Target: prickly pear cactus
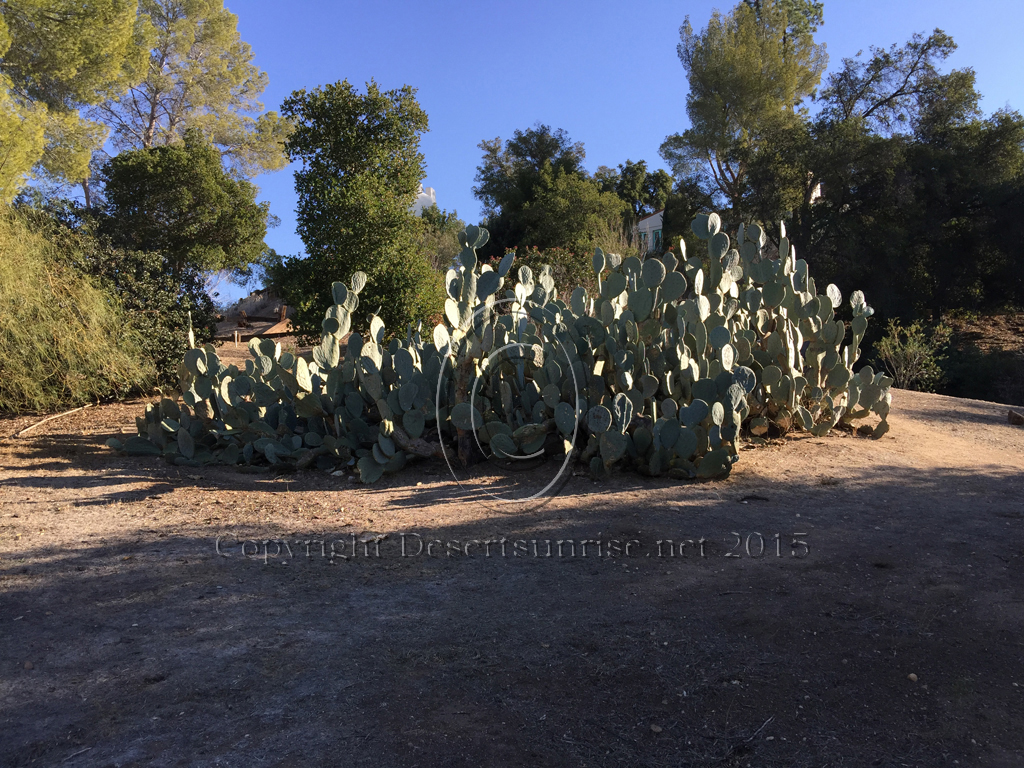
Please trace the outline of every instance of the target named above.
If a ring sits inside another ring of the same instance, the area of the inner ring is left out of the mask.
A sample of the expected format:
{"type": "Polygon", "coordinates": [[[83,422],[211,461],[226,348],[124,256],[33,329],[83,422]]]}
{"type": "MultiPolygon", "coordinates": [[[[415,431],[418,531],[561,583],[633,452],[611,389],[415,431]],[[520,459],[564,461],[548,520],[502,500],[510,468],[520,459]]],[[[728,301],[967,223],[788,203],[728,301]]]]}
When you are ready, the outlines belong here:
{"type": "Polygon", "coordinates": [[[470,226],[459,236],[464,250],[446,276],[445,322],[425,335],[419,326],[391,338],[376,314],[349,336],[366,277],[361,272],[332,287],[335,304],[325,312],[322,338],[309,361],[285,352],[274,341],[253,339],[245,370],[222,364],[212,346],[189,350],[179,368],[183,405],[166,398],[137,419],[138,436],[111,446],[132,454],[161,454],[178,465],[265,463],[331,469],[341,464],[354,465],[366,484],[401,469],[411,457],[458,455],[465,463],[484,456],[496,459],[552,453],[581,459],[598,478],[619,466],[681,479],[722,477],[731,472],[740,439],[758,441],[799,428],[818,436],[873,414],[880,418],[873,435],[886,434],[892,379],[868,367],[852,372],[872,311],[859,290],[850,296],[851,323],[838,319],[843,297],[832,284],[821,295],[782,230],[778,259],[765,256],[766,234],[756,224],[740,228],[735,243],[722,230],[717,214],[695,219],[692,231],[707,244],[707,255],[679,261],[670,253],[644,260],[596,251],[593,260],[598,289],[593,296],[580,287],[567,297],[558,297],[549,269],[514,268],[511,253],[492,265],[481,263],[476,252],[488,239],[487,230],[470,226]]]}

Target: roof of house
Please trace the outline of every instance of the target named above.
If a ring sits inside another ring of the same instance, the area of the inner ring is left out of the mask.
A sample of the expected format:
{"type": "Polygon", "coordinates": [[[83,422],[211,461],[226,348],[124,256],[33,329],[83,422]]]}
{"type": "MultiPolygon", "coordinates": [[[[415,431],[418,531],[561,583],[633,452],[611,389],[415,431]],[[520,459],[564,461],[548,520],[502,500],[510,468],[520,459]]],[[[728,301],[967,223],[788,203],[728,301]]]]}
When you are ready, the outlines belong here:
{"type": "Polygon", "coordinates": [[[664,209],[662,209],[642,217],[638,221],[638,223],[643,221],[656,215],[664,213],[664,209]]]}

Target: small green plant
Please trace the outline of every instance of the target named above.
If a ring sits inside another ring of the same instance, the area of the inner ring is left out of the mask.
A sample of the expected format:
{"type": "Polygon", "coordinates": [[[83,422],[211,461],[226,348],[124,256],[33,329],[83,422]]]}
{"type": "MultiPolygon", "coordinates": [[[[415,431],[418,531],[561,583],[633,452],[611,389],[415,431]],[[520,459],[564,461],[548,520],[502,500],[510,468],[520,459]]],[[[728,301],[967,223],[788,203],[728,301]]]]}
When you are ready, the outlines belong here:
{"type": "Polygon", "coordinates": [[[952,332],[948,325],[941,323],[929,329],[919,321],[915,321],[906,326],[894,319],[887,325],[887,335],[876,344],[876,351],[880,360],[893,377],[898,388],[933,392],[943,377],[942,362],[944,352],[949,344],[952,332]]]}

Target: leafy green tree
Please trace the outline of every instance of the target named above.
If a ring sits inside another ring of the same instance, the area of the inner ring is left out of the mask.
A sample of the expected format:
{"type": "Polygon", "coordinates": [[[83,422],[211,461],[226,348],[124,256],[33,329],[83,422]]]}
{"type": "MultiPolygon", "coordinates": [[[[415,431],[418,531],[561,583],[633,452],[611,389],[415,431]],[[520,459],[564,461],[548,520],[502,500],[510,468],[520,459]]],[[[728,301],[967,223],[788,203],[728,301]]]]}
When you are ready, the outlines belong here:
{"type": "Polygon", "coordinates": [[[1024,274],[1010,233],[1020,233],[1019,217],[1011,212],[1024,193],[1024,118],[1007,109],[981,118],[973,71],[967,69],[941,74],[938,67],[955,49],[955,43],[939,29],[927,38],[916,34],[906,45],[874,50],[868,62],[848,59],[823,90],[824,109],[794,153],[800,156],[808,190],[817,190],[795,209],[789,236],[823,279],[862,286],[883,316],[909,318],[935,316],[950,308],[979,309],[1024,299],[1024,274]]]}
{"type": "Polygon", "coordinates": [[[237,17],[224,8],[223,0],[140,0],[138,12],[151,25],[149,44],[144,48],[149,60],[139,67],[137,79],[125,93],[114,93],[99,104],[92,114],[112,129],[114,146],[120,150],[146,148],[180,142],[188,128],[199,129],[220,152],[229,166],[238,176],[251,177],[264,171],[280,169],[286,164],[283,148],[290,126],[275,112],[264,112],[259,98],[267,86],[267,75],[252,63],[253,53],[237,32],[237,17]]]}
{"type": "Polygon", "coordinates": [[[687,75],[690,88],[686,104],[692,128],[666,138],[660,151],[677,179],[696,176],[740,218],[746,218],[749,164],[767,135],[801,120],[800,104],[816,90],[827,62],[824,45],[815,44],[812,33],[820,21],[820,7],[798,0],[759,0],[755,3],[741,3],[726,17],[716,11],[703,31],[695,33],[688,18],[680,30],[679,56],[687,75]]]}
{"type": "Polygon", "coordinates": [[[652,172],[648,171],[646,161],[633,162],[627,159],[624,164],[619,164],[614,186],[612,190],[628,205],[634,220],[662,209],[672,189],[672,177],[662,169],[652,172]]]}
{"type": "Polygon", "coordinates": [[[348,281],[356,270],[365,272],[370,280],[360,299],[367,311],[378,310],[389,328],[396,331],[410,321],[439,313],[443,298],[442,278],[417,249],[418,222],[410,210],[425,174],[419,136],[428,129],[428,118],[415,99],[415,89],[408,86],[384,92],[372,79],[362,94],[346,80],[309,91],[296,91],[284,102],[282,113],[296,125],[286,147],[289,158],[302,165],[295,173],[298,231],[306,247],[307,258],[286,260],[285,292],[290,304],[297,308],[296,324],[302,334],[318,337],[325,309],[332,304],[331,285],[334,280],[348,281]]]}
{"type": "Polygon", "coordinates": [[[70,0],[5,0],[0,3],[0,202],[9,202],[36,172],[74,183],[86,177],[91,154],[105,139],[104,127],[81,117],[80,108],[120,94],[131,82],[140,58],[140,45],[145,43],[147,27],[138,17],[135,0],[93,0],[87,4],[70,0]]]}
{"type": "Polygon", "coordinates": [[[605,165],[600,165],[593,175],[593,179],[602,192],[615,192],[619,179],[620,171],[605,165]]]}
{"type": "Polygon", "coordinates": [[[419,219],[419,233],[417,239],[418,252],[427,256],[434,269],[444,273],[450,267],[454,259],[461,252],[462,248],[457,235],[466,227],[466,223],[459,218],[455,210],[450,213],[434,204],[422,210],[419,219]]]}
{"type": "MultiPolygon", "coordinates": [[[[779,0],[779,5],[786,14],[787,22],[785,33],[788,37],[806,35],[812,35],[823,22],[823,3],[819,0],[779,0]]],[[[744,0],[760,17],[763,5],[762,0],[744,0]]]]}
{"type": "Polygon", "coordinates": [[[821,97],[823,103],[822,118],[832,123],[858,119],[877,132],[887,134],[913,128],[920,110],[927,102],[948,101],[953,94],[951,86],[958,87],[960,99],[973,97],[973,73],[966,81],[967,71],[956,72],[946,76],[939,75],[938,66],[956,50],[956,45],[950,36],[937,28],[928,38],[916,33],[904,46],[893,45],[889,50],[872,47],[870,60],[862,61],[858,57],[844,59],[842,68],[830,76],[821,97]]]}
{"type": "Polygon", "coordinates": [[[191,268],[203,273],[221,270],[238,272],[259,261],[263,254],[269,204],[255,202],[256,188],[249,182],[233,178],[224,170],[219,153],[203,137],[198,128],[186,132],[182,143],[122,152],[104,165],[105,199],[102,231],[112,237],[116,245],[127,250],[160,253],[167,263],[171,276],[182,276],[191,268]]]}
{"type": "Polygon", "coordinates": [[[618,176],[608,169],[599,169],[599,177],[591,178],[584,168],[585,152],[582,142],[573,142],[564,130],[537,123],[533,128],[514,132],[512,139],[504,143],[498,138],[478,145],[484,152],[482,164],[478,166],[474,194],[482,202],[491,239],[484,251],[485,255],[500,255],[507,249],[535,247],[545,250],[556,248],[583,255],[598,245],[618,250],[623,243],[622,227],[628,208],[608,184],[616,182],[618,176]]]}
{"type": "Polygon", "coordinates": [[[479,184],[473,188],[473,193],[483,204],[485,214],[490,217],[521,209],[528,203],[535,199],[538,189],[545,179],[549,180],[557,174],[584,175],[585,150],[581,142],[572,142],[565,131],[538,123],[532,128],[514,131],[513,138],[503,144],[500,137],[490,141],[482,141],[478,146],[484,153],[482,164],[478,166],[476,180],[479,184]]]}
{"type": "Polygon", "coordinates": [[[520,245],[535,246],[543,250],[561,248],[586,259],[591,257],[596,246],[619,252],[624,244],[622,222],[629,208],[616,194],[603,192],[592,180],[578,174],[558,173],[550,181],[546,181],[536,192],[536,197],[521,214],[524,232],[520,245]]]}

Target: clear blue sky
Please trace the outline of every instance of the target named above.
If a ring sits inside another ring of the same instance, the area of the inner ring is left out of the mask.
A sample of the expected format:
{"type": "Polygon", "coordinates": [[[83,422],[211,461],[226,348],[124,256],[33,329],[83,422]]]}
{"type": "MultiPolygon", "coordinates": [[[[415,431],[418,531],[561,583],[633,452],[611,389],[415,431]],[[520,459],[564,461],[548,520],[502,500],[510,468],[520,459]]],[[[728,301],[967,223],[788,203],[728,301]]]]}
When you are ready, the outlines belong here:
{"type": "MultiPolygon", "coordinates": [[[[539,121],[566,130],[573,140],[585,143],[588,169],[645,159],[650,167],[663,167],[657,150],[666,135],[686,129],[685,98],[688,87],[676,51],[679,27],[688,14],[695,29],[704,27],[714,7],[727,12],[733,2],[643,0],[631,2],[563,0],[500,2],[411,2],[395,0],[329,2],[250,0],[226,0],[227,7],[238,16],[241,37],[253,47],[255,63],[270,75],[264,103],[275,110],[292,91],[346,79],[360,87],[373,77],[385,90],[411,84],[429,117],[430,131],[421,138],[428,172],[424,184],[436,189],[438,205],[474,224],[481,210],[471,191],[482,139],[504,138],[539,121]]],[[[816,38],[827,45],[831,71],[860,50],[906,42],[914,32],[928,33],[938,26],[952,36],[960,47],[948,63],[953,68],[974,67],[986,114],[1006,106],[1024,110],[1024,4],[1019,0],[825,0],[825,23],[816,38]]],[[[268,233],[267,242],[280,253],[295,254],[304,250],[295,232],[293,178],[288,169],[255,179],[282,225],[268,233]]]]}

